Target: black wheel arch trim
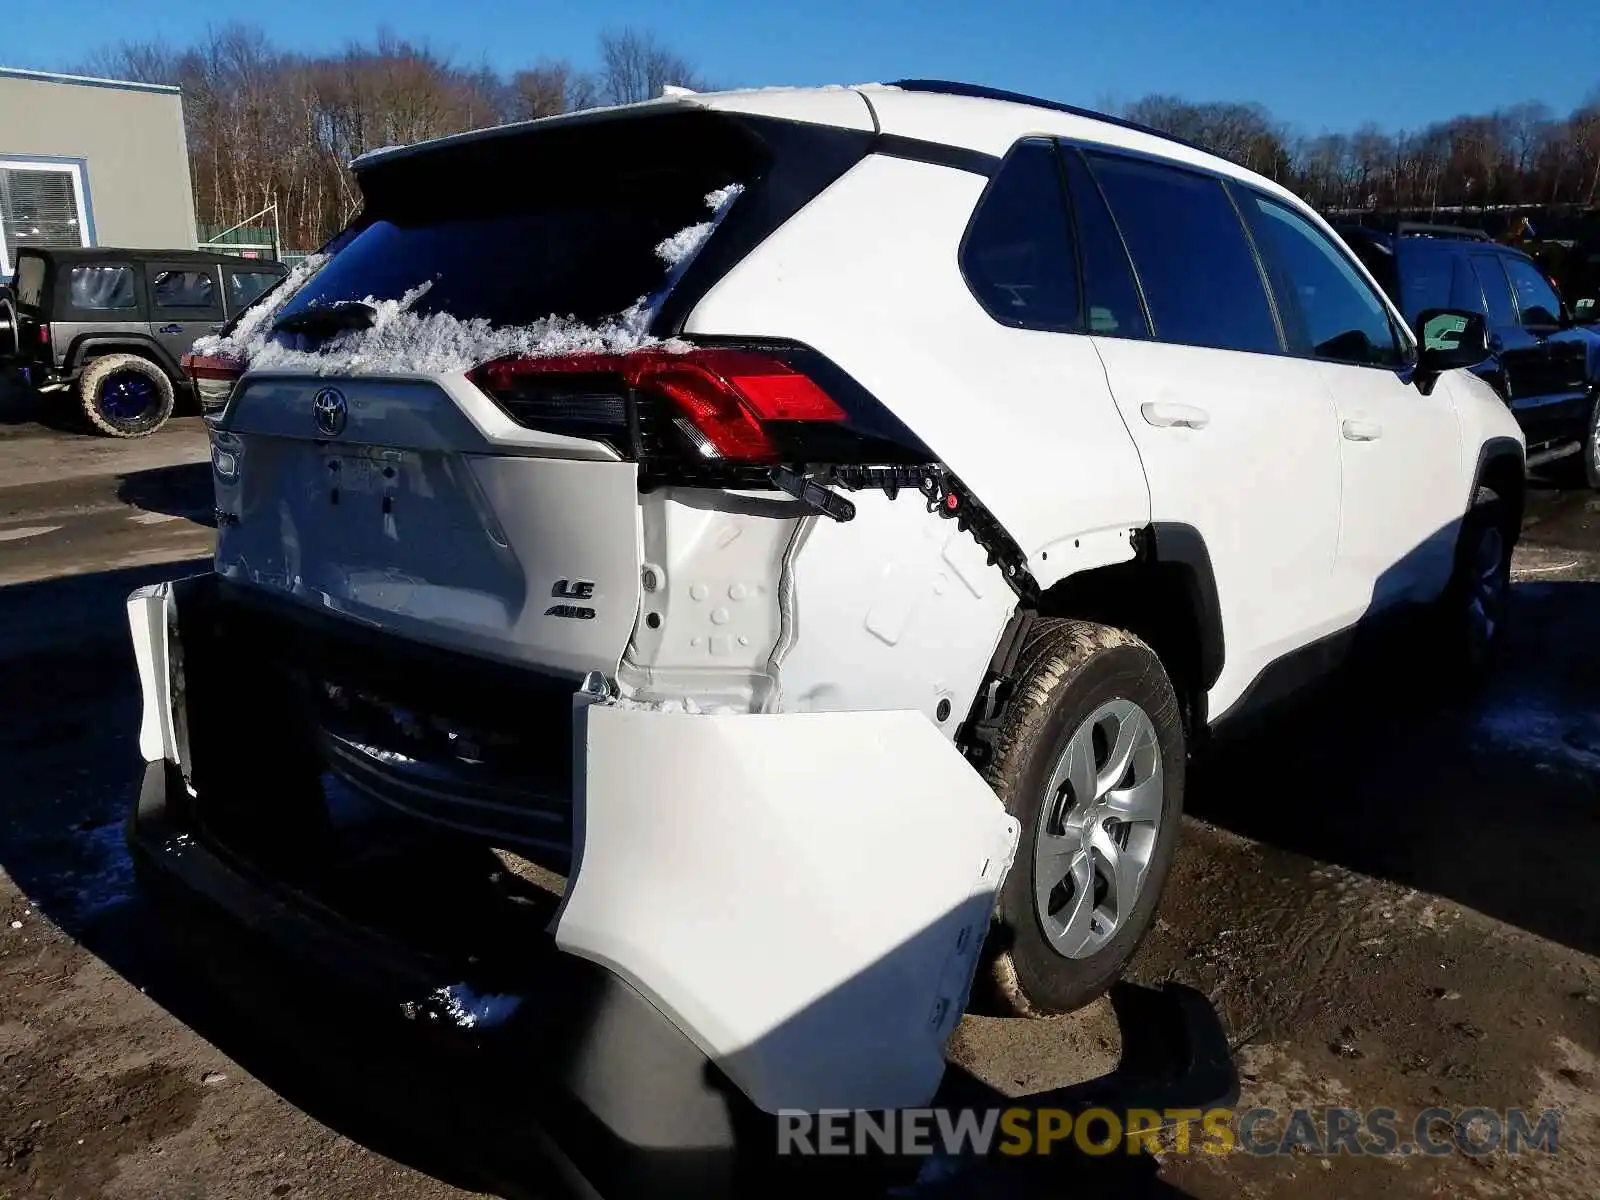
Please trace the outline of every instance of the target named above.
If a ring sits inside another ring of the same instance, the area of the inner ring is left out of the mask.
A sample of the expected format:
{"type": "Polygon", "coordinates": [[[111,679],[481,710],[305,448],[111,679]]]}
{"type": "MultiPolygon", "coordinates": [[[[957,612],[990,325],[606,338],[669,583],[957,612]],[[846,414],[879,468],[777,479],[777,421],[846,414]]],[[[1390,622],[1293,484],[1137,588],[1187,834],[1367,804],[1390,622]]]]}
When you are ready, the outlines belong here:
{"type": "Polygon", "coordinates": [[[85,334],[75,339],[69,348],[66,359],[66,370],[77,373],[86,367],[90,357],[89,352],[94,351],[94,357],[116,352],[131,353],[150,360],[164,372],[176,387],[187,386],[188,382],[181,369],[168,350],[153,337],[127,333],[112,334],[85,334]]]}
{"type": "MultiPolygon", "coordinates": [[[[1499,462],[1507,461],[1515,464],[1519,478],[1526,480],[1526,459],[1524,447],[1517,439],[1509,436],[1497,436],[1489,439],[1480,447],[1469,493],[1464,499],[1463,512],[1470,510],[1476,493],[1492,466],[1499,462]]],[[[1514,497],[1501,497],[1512,506],[1520,526],[1524,496],[1519,494],[1514,497]]]]}
{"type": "Polygon", "coordinates": [[[1198,654],[1200,692],[1207,692],[1214,686],[1223,669],[1226,647],[1223,622],[1213,566],[1203,535],[1194,527],[1185,523],[1157,521],[1149,525],[1152,557],[1157,562],[1175,564],[1185,568],[1199,636],[1198,654]]]}

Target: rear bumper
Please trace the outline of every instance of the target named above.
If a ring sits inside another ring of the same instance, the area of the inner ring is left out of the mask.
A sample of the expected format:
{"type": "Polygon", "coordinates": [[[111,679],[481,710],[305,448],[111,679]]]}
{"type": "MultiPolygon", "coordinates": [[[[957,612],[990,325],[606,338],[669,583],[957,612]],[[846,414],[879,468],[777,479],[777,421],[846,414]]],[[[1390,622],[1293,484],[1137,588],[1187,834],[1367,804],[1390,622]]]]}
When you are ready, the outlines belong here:
{"type": "MultiPolygon", "coordinates": [[[[1018,827],[958,752],[923,715],[908,712],[695,716],[621,707],[574,691],[564,712],[572,749],[572,860],[563,900],[543,933],[508,949],[523,979],[530,963],[564,995],[596,995],[600,1010],[580,1015],[605,1027],[613,1042],[612,1024],[653,1027],[649,1040],[676,1045],[697,1090],[757,1111],[901,1108],[931,1101],[944,1074],[944,1044],[961,1017],[997,892],[1015,849],[1018,827]]],[[[217,580],[206,576],[137,591],[127,605],[145,702],[139,745],[147,766],[133,837],[148,863],[184,875],[197,891],[336,970],[356,960],[390,995],[419,997],[462,980],[408,964],[411,953],[356,930],[322,894],[298,895],[287,883],[311,848],[268,865],[206,816],[288,760],[305,758],[310,792],[330,764],[324,741],[306,735],[302,713],[266,688],[265,669],[237,635],[218,651],[200,629],[218,613],[217,580]],[[313,917],[336,933],[317,933],[306,924],[313,917]]],[[[287,797],[269,793],[261,809],[288,809],[287,797]]],[[[405,820],[413,831],[426,823],[414,810],[405,820]]]]}

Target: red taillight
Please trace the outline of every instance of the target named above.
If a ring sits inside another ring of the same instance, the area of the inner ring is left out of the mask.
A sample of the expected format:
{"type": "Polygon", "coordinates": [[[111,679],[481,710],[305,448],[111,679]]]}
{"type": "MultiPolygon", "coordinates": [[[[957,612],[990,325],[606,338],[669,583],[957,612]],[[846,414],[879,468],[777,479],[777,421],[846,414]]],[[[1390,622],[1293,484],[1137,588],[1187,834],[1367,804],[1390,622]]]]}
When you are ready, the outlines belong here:
{"type": "Polygon", "coordinates": [[[46,323],[41,323],[38,328],[40,346],[50,344],[50,326],[46,323]]]}
{"type": "Polygon", "coordinates": [[[213,381],[234,382],[244,373],[244,362],[229,355],[204,354],[191,351],[182,357],[181,364],[184,374],[194,381],[213,381]]]}
{"type": "Polygon", "coordinates": [[[476,384],[499,399],[541,382],[552,383],[562,376],[619,376],[627,387],[668,399],[677,413],[675,422],[704,458],[749,463],[775,462],[780,456],[764,424],[768,422],[844,422],[847,414],[814,380],[779,359],[755,351],[727,348],[702,348],[679,354],[653,350],[617,355],[583,355],[495,360],[468,373],[476,384]]]}

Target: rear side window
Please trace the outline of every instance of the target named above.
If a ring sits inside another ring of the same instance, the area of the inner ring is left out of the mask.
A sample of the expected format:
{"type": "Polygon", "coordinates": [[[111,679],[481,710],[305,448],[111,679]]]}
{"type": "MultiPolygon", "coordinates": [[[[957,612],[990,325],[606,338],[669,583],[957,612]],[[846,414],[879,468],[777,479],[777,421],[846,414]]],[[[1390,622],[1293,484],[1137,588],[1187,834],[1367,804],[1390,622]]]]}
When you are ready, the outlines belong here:
{"type": "Polygon", "coordinates": [[[1130,252],[1140,282],[1156,339],[1186,344],[1241,351],[1278,352],[1282,347],[1261,274],[1240,218],[1220,179],[1181,169],[1120,156],[1090,154],[1091,165],[1130,252]]]}
{"type": "Polygon", "coordinates": [[[91,311],[114,310],[136,310],[138,306],[133,268],[123,265],[73,266],[68,273],[69,306],[74,309],[91,311]]]}
{"type": "Polygon", "coordinates": [[[33,255],[20,255],[18,261],[15,278],[15,287],[16,299],[19,306],[38,310],[42,306],[46,266],[45,260],[33,255]]]}
{"type": "Polygon", "coordinates": [[[974,296],[994,319],[1008,325],[1033,329],[1063,331],[1079,329],[1079,299],[1070,221],[1054,147],[1046,141],[1025,141],[1013,149],[981,199],[961,247],[961,269],[974,296]]]}
{"type": "Polygon", "coordinates": [[[229,311],[237,312],[246,308],[279,281],[283,277],[275,273],[229,270],[227,274],[229,311]]]}
{"type": "Polygon", "coordinates": [[[1519,323],[1506,275],[1498,257],[1487,255],[1473,255],[1472,263],[1486,301],[1489,324],[1496,326],[1514,326],[1519,323]]]}
{"type": "Polygon", "coordinates": [[[1372,287],[1358,273],[1347,255],[1301,215],[1273,199],[1241,189],[1239,201],[1249,215],[1260,253],[1267,263],[1292,348],[1322,360],[1360,365],[1393,367],[1401,361],[1390,314],[1372,287]]]}
{"type": "Polygon", "coordinates": [[[1062,151],[1077,228],[1083,279],[1085,325],[1088,333],[1104,336],[1149,338],[1150,330],[1124,245],[1101,194],[1081,155],[1073,148],[1063,147],[1062,151]]]}
{"type": "Polygon", "coordinates": [[[200,270],[162,270],[155,273],[151,285],[154,303],[159,308],[209,308],[213,306],[216,296],[216,286],[211,272],[200,270]]]}

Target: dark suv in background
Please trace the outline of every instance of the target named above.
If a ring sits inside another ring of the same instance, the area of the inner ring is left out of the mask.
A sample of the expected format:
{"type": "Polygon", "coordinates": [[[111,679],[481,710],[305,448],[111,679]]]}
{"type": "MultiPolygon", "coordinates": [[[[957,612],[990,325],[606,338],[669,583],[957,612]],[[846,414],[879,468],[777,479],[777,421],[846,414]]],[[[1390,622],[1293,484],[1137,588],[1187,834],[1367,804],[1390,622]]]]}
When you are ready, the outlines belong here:
{"type": "Polygon", "coordinates": [[[172,413],[177,396],[190,388],[179,362],[198,337],[218,330],[286,276],[286,268],[277,261],[241,258],[209,252],[97,248],[54,249],[20,248],[10,287],[0,288],[0,368],[11,367],[47,394],[71,393],[89,424],[101,434],[125,438],[145,436],[159,428],[172,413]]]}
{"type": "Polygon", "coordinates": [[[1529,255],[1471,229],[1401,222],[1390,230],[1348,225],[1335,227],[1410,321],[1425,309],[1467,310],[1484,314],[1491,356],[1474,369],[1505,397],[1526,436],[1530,468],[1581,454],[1581,478],[1591,487],[1600,489],[1600,442],[1596,429],[1600,391],[1600,330],[1578,324],[1551,282],[1529,255]]]}

